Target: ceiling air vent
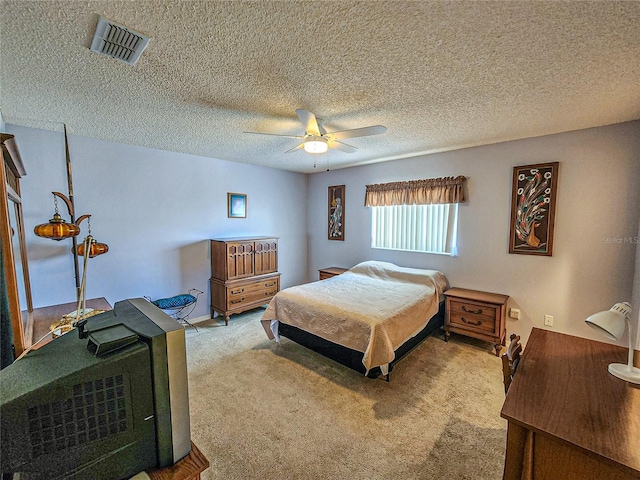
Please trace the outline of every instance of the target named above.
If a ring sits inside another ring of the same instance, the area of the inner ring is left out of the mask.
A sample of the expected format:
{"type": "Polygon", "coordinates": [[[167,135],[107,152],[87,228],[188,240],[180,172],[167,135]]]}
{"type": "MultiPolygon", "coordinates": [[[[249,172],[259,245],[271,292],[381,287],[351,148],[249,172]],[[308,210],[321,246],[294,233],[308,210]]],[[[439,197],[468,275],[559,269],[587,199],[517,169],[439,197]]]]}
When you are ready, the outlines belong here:
{"type": "Polygon", "coordinates": [[[97,27],[91,45],[90,50],[122,61],[129,64],[134,65],[149,42],[149,37],[107,20],[99,16],[97,27]]]}

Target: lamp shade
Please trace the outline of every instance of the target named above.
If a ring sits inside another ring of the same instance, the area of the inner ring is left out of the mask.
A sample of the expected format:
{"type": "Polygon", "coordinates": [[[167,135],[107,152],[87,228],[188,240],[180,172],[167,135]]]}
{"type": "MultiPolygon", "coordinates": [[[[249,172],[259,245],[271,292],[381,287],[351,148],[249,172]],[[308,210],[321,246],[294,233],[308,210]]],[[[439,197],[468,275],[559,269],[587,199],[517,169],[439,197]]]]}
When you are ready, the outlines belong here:
{"type": "Polygon", "coordinates": [[[616,341],[620,339],[624,333],[626,328],[626,322],[631,312],[631,308],[629,304],[625,303],[616,303],[610,310],[599,312],[587,317],[586,322],[588,325],[604,334],[608,339],[616,341]]]}
{"type": "Polygon", "coordinates": [[[38,225],[34,228],[34,233],[38,236],[51,239],[58,241],[64,239],[77,236],[81,230],[76,224],[65,222],[59,214],[55,213],[53,218],[48,221],[50,223],[38,225]]]}
{"type": "MultiPolygon", "coordinates": [[[[107,253],[109,248],[107,244],[98,242],[94,239],[90,240],[89,253],[89,257],[94,259],[94,257],[102,254],[107,253]]],[[[84,256],[85,252],[84,242],[77,245],[76,252],[79,256],[84,256]]],[[[73,248],[72,251],[73,254],[73,248]]]]}
{"type": "MultiPolygon", "coordinates": [[[[611,340],[619,340],[624,334],[627,324],[630,323],[631,311],[631,305],[625,301],[621,303],[616,303],[610,310],[599,312],[590,316],[585,320],[588,325],[594,328],[611,340]]],[[[633,366],[633,336],[630,327],[629,337],[628,364],[614,363],[610,364],[608,368],[609,373],[628,382],[636,384],[640,384],[640,369],[633,366]]]]}
{"type": "Polygon", "coordinates": [[[311,153],[316,154],[324,153],[328,150],[328,146],[326,140],[321,137],[313,137],[304,143],[304,149],[307,153],[311,153]]]}

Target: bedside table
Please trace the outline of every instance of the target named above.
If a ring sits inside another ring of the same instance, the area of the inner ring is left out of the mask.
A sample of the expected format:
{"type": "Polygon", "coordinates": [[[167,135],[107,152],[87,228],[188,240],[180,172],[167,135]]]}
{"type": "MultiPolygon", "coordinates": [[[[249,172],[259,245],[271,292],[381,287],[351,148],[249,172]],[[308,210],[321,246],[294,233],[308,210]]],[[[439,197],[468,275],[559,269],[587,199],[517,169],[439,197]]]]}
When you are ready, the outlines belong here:
{"type": "Polygon", "coordinates": [[[446,299],[445,332],[445,341],[448,341],[451,332],[457,333],[492,342],[496,352],[496,356],[500,356],[500,351],[505,342],[506,330],[505,322],[506,314],[506,304],[509,296],[507,295],[457,288],[451,288],[444,292],[446,299]]]}
{"type": "Polygon", "coordinates": [[[329,267],[322,269],[318,270],[319,274],[319,280],[323,280],[343,273],[349,269],[338,267],[329,267]]]}

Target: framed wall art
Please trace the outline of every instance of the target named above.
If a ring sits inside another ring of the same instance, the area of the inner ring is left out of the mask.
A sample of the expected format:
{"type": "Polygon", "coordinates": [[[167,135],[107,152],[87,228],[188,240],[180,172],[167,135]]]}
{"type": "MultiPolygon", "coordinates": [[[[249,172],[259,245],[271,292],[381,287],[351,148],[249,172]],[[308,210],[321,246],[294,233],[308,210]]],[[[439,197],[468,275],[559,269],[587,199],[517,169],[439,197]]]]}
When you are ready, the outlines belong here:
{"type": "Polygon", "coordinates": [[[238,193],[227,193],[228,207],[228,218],[247,218],[247,195],[238,193]]]}
{"type": "Polygon", "coordinates": [[[513,174],[509,253],[548,256],[552,256],[556,196],[559,162],[532,165],[516,166],[513,170],[513,174]]]}
{"type": "Polygon", "coordinates": [[[345,196],[345,185],[340,185],[336,186],[328,186],[328,240],[344,240],[344,231],[345,227],[344,223],[345,213],[345,206],[344,202],[345,196]]]}

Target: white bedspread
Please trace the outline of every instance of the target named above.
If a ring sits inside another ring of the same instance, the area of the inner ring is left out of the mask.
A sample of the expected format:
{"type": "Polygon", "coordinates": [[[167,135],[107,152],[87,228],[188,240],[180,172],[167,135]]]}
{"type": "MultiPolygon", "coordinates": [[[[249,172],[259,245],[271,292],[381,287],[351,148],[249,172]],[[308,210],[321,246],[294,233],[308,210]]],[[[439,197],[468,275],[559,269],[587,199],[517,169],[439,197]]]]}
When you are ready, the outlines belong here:
{"type": "Polygon", "coordinates": [[[444,274],[438,271],[400,267],[388,262],[368,261],[357,265],[341,275],[324,280],[288,288],[281,291],[271,300],[261,320],[267,336],[271,339],[275,338],[270,326],[273,320],[294,326],[332,342],[364,353],[363,363],[367,371],[377,366],[385,366],[394,359],[394,350],[421,331],[430,319],[438,310],[440,298],[447,284],[444,274]]]}

